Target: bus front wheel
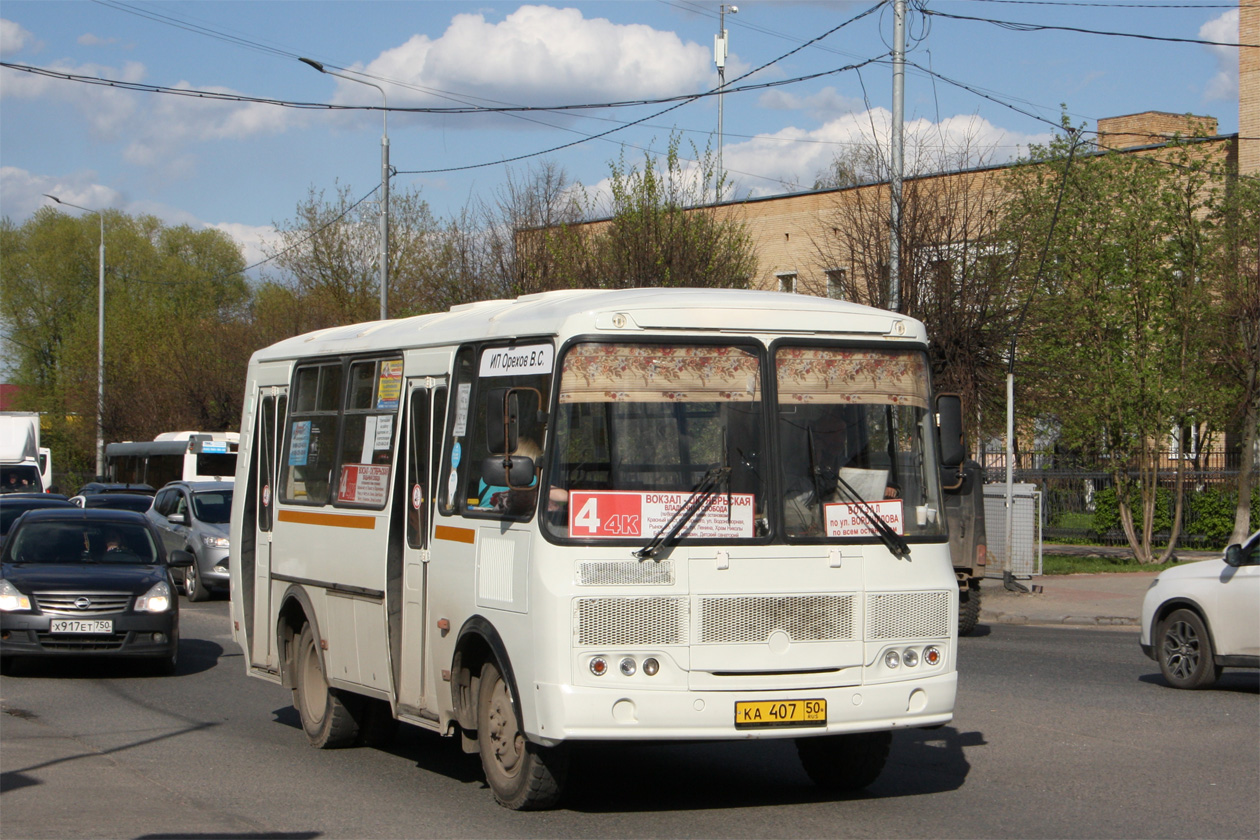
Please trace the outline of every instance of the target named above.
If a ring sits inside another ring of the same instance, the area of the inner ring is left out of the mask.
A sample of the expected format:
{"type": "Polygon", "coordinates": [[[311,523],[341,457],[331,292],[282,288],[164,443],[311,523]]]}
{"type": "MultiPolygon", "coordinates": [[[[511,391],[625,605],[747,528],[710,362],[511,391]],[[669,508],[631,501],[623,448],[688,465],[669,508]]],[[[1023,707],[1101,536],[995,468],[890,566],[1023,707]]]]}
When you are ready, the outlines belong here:
{"type": "Polygon", "coordinates": [[[319,748],[335,748],[353,745],[358,734],[358,723],[337,692],[328,686],[321,654],[312,626],[307,622],[303,627],[298,639],[294,660],[295,674],[293,694],[293,704],[297,710],[304,730],[312,746],[319,748]]]}
{"type": "Polygon", "coordinates": [[[888,731],[801,738],[795,740],[801,764],[813,782],[821,788],[842,792],[858,791],[872,784],[882,771],[889,754],[892,734],[888,731]]]}
{"type": "Polygon", "coordinates": [[[530,742],[521,730],[511,688],[494,663],[488,663],[483,667],[479,685],[477,706],[478,748],[487,782],[496,800],[502,805],[514,810],[541,810],[554,806],[559,799],[567,772],[567,754],[563,747],[547,748],[530,742]]]}

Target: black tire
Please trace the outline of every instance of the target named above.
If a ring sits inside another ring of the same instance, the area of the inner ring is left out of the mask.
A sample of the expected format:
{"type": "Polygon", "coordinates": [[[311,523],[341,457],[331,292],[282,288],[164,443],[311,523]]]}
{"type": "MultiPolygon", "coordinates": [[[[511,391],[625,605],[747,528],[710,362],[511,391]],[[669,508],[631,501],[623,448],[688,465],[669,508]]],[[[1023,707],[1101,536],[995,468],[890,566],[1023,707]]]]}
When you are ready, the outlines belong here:
{"type": "Polygon", "coordinates": [[[184,586],[186,596],[190,602],[202,602],[210,598],[210,592],[201,580],[198,563],[194,554],[194,564],[185,569],[184,586]]]}
{"type": "Polygon", "coordinates": [[[339,748],[354,745],[359,733],[359,727],[355,716],[338,691],[329,687],[326,677],[321,653],[312,626],[308,622],[303,627],[298,639],[293,658],[294,672],[293,706],[297,709],[304,730],[312,746],[323,749],[339,748]]]}
{"type": "Polygon", "coordinates": [[[494,663],[487,663],[483,668],[479,684],[477,705],[478,745],[486,780],[497,802],[511,810],[540,810],[553,807],[559,800],[567,776],[568,754],[564,747],[546,748],[528,741],[520,728],[515,699],[511,688],[494,663]]]}
{"type": "Polygon", "coordinates": [[[5,657],[0,657],[0,676],[16,676],[18,669],[17,657],[7,656],[5,657]]]}
{"type": "Polygon", "coordinates": [[[152,667],[154,673],[161,676],[173,676],[177,673],[178,663],[178,653],[154,660],[152,667]]]}
{"type": "Polygon", "coordinates": [[[798,755],[805,771],[816,785],[827,790],[849,792],[864,789],[875,781],[882,771],[889,754],[892,735],[890,731],[802,738],[796,739],[798,755]]]}
{"type": "Polygon", "coordinates": [[[981,590],[977,587],[969,587],[965,590],[960,590],[959,619],[959,625],[958,632],[960,636],[968,635],[973,632],[978,623],[981,611],[981,590]]]}
{"type": "Polygon", "coordinates": [[[1173,687],[1183,689],[1201,689],[1213,685],[1220,676],[1222,668],[1214,663],[1214,650],[1210,636],[1204,623],[1198,614],[1188,609],[1177,609],[1159,624],[1156,634],[1155,645],[1162,675],[1173,687]]]}

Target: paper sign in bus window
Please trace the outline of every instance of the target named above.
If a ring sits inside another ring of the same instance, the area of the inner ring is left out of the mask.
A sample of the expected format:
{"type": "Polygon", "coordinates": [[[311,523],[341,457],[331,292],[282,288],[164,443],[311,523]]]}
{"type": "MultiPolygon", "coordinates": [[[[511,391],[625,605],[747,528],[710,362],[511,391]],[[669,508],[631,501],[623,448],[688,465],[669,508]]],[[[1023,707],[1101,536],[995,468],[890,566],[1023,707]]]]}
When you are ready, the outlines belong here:
{"type": "Polygon", "coordinates": [[[398,407],[402,386],[402,376],[403,364],[401,360],[382,360],[378,380],[376,409],[383,411],[395,411],[398,407]]]}
{"type": "Polygon", "coordinates": [[[389,465],[359,464],[347,464],[343,466],[337,497],[338,502],[370,505],[379,507],[385,505],[390,469],[389,465]]]}
{"type": "Polygon", "coordinates": [[[305,466],[308,462],[310,446],[311,421],[295,421],[293,425],[288,462],[288,466],[305,466]]]}
{"type": "MultiPolygon", "coordinates": [[[[829,503],[824,506],[826,519],[826,536],[831,537],[873,537],[877,534],[856,504],[842,503],[829,503]]],[[[869,507],[898,534],[904,534],[903,502],[899,499],[864,503],[869,507]]]]}
{"type": "MultiPolygon", "coordinates": [[[[570,535],[576,538],[612,539],[649,537],[659,532],[692,496],[688,492],[571,491],[569,499],[570,535]]],[[[728,516],[727,494],[719,493],[707,502],[704,510],[693,518],[679,535],[691,538],[751,538],[754,532],[754,494],[731,494],[728,516]]]]}

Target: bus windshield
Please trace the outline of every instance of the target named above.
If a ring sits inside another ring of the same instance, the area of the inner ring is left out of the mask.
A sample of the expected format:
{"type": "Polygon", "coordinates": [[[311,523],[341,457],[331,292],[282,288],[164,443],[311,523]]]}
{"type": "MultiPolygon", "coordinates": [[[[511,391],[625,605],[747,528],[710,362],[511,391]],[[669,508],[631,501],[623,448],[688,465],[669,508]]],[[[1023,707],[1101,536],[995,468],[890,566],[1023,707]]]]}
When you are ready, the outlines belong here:
{"type": "Polygon", "coordinates": [[[921,351],[894,351],[853,348],[780,345],[774,355],[778,397],[777,430],[783,493],[783,522],[788,538],[873,538],[883,529],[874,519],[884,520],[896,535],[941,537],[945,528],[929,401],[927,358],[921,351]]]}
{"type": "Polygon", "coordinates": [[[691,539],[752,539],[767,534],[768,479],[758,460],[763,449],[762,388],[759,350],[728,345],[698,344],[582,343],[569,348],[561,369],[547,517],[544,525],[554,537],[639,540],[657,535],[708,476],[721,475],[721,492],[703,494],[703,508],[690,515],[679,535],[691,539]]]}

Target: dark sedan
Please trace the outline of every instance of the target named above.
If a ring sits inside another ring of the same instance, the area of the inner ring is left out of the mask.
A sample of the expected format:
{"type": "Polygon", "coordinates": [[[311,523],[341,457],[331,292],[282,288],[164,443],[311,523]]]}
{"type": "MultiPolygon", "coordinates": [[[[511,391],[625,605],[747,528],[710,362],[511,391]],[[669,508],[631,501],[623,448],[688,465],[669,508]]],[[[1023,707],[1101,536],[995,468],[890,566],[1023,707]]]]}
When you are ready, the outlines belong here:
{"type": "Polygon", "coordinates": [[[2,544],[9,531],[18,517],[30,510],[46,508],[72,508],[76,507],[63,496],[48,494],[13,494],[4,497],[0,502],[0,544],[2,544]]]}
{"type": "Polygon", "coordinates": [[[171,568],[186,568],[194,559],[185,551],[165,552],[160,538],[143,514],[125,510],[56,508],[30,511],[17,520],[0,553],[0,662],[7,672],[16,658],[32,656],[102,656],[152,659],[165,674],[175,670],[179,644],[178,605],[171,568]]]}
{"type": "Polygon", "coordinates": [[[143,513],[148,511],[153,502],[153,496],[130,493],[110,492],[74,496],[69,501],[80,508],[106,508],[131,510],[143,513]]]}

